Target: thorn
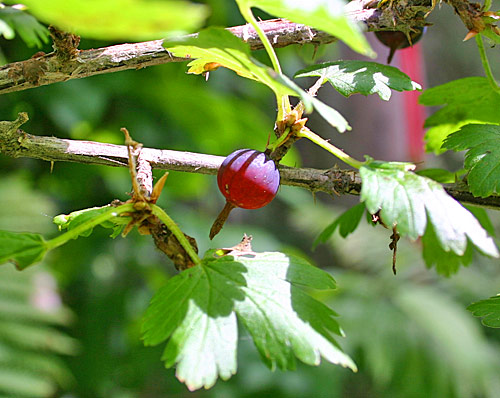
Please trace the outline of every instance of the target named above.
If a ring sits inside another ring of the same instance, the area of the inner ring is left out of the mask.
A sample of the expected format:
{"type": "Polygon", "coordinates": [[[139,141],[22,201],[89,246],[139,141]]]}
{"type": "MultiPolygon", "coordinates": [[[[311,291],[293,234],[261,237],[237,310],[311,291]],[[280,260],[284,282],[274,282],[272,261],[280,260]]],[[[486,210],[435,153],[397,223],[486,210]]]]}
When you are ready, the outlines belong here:
{"type": "Polygon", "coordinates": [[[396,48],[392,47],[391,46],[390,52],[387,59],[387,64],[390,64],[396,51],[396,48]]]}
{"type": "Polygon", "coordinates": [[[312,60],[315,60],[318,50],[318,47],[320,47],[316,44],[314,44],[314,48],[312,56],[312,60]]]}
{"type": "Polygon", "coordinates": [[[151,194],[151,198],[150,199],[152,203],[156,203],[162,191],[167,178],[169,173],[165,172],[157,182],[154,186],[151,194]]]}
{"type": "Polygon", "coordinates": [[[478,32],[473,30],[470,30],[467,34],[463,40],[464,41],[466,41],[474,37],[478,34],[478,32]]]}
{"type": "Polygon", "coordinates": [[[500,14],[499,16],[496,12],[488,11],[487,12],[483,12],[483,16],[492,18],[498,20],[500,20],[500,14]]]}

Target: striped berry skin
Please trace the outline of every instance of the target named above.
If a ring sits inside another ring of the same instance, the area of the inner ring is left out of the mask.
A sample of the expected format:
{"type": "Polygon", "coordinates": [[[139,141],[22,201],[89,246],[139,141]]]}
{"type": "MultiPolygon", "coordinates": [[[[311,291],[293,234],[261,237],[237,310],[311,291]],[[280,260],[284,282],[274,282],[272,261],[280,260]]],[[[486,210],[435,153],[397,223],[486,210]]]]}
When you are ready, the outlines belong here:
{"type": "Polygon", "coordinates": [[[240,149],[228,155],[219,168],[217,177],[218,187],[229,203],[237,207],[248,209],[255,209],[263,207],[272,201],[278,190],[280,182],[280,175],[275,163],[265,153],[250,149],[240,149]]]}

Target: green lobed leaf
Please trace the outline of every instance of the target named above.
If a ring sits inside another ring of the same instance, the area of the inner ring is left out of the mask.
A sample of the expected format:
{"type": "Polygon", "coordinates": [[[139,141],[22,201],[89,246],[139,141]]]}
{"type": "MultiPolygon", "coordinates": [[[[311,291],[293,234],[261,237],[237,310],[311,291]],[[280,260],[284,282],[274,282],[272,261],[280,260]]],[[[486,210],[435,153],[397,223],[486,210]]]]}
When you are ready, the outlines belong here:
{"type": "Polygon", "coordinates": [[[330,62],[311,66],[297,72],[294,77],[306,77],[315,76],[322,77],[330,83],[338,92],[347,97],[356,93],[365,95],[378,94],[381,99],[388,101],[391,96],[391,90],[402,91],[406,91],[421,90],[421,86],[417,83],[413,81],[405,74],[398,69],[394,67],[373,62],[352,60],[354,61],[344,61],[330,62]]]}
{"type": "Polygon", "coordinates": [[[428,223],[426,230],[421,240],[422,246],[422,256],[427,267],[428,268],[436,267],[436,272],[444,276],[448,277],[458,272],[460,266],[467,266],[472,262],[473,250],[473,245],[468,241],[465,251],[461,256],[452,251],[445,251],[439,241],[432,223],[428,223]]]}
{"type": "Polygon", "coordinates": [[[23,269],[41,260],[44,256],[47,250],[46,242],[41,235],[29,233],[21,233],[5,231],[0,231],[0,265],[9,261],[14,263],[18,269],[23,269]]]}
{"type": "MultiPolygon", "coordinates": [[[[169,338],[163,357],[167,368],[177,364],[176,376],[192,390],[203,387],[208,388],[214,384],[218,376],[226,380],[236,371],[237,323],[231,304],[217,287],[221,277],[215,271],[203,266],[198,266],[187,270],[171,278],[164,287],[159,290],[152,300],[143,320],[142,331],[145,345],[156,345],[169,338]]],[[[241,297],[237,285],[225,285],[225,295],[241,297]]],[[[239,278],[237,272],[234,277],[239,278]]]]}
{"type": "Polygon", "coordinates": [[[279,253],[260,253],[251,258],[243,256],[214,258],[206,257],[200,265],[187,270],[173,277],[153,298],[143,320],[142,331],[145,345],[155,345],[168,340],[163,357],[168,368],[177,364],[177,377],[192,390],[211,387],[219,376],[225,380],[236,372],[237,328],[236,315],[250,333],[265,363],[272,368],[295,369],[295,356],[307,364],[318,365],[322,357],[331,362],[355,369],[354,363],[338,347],[332,334],[343,335],[339,325],[333,318],[336,314],[323,304],[317,301],[304,292],[301,287],[320,289],[333,289],[336,283],[331,276],[300,258],[279,253]]]}
{"type": "MultiPolygon", "coordinates": [[[[69,231],[73,230],[83,224],[94,219],[110,210],[113,206],[107,205],[106,206],[89,208],[72,212],[68,215],[62,214],[54,217],[53,222],[58,226],[59,230],[67,229],[69,231]]],[[[122,217],[115,217],[111,220],[107,220],[98,225],[100,225],[105,228],[109,228],[113,229],[112,237],[114,238],[120,234],[126,224],[128,223],[129,219],[122,217]]],[[[93,227],[85,230],[79,235],[75,236],[74,239],[78,238],[78,236],[88,237],[93,233],[93,227]]]]}
{"type": "Polygon", "coordinates": [[[16,7],[0,7],[0,34],[4,36],[7,39],[11,39],[15,37],[15,30],[24,42],[31,47],[35,46],[39,47],[48,42],[49,33],[46,27],[41,24],[31,15],[16,7]]]}
{"type": "Polygon", "coordinates": [[[30,12],[40,20],[46,23],[55,25],[64,30],[71,31],[88,38],[100,39],[137,40],[159,39],[173,33],[177,34],[198,29],[203,23],[209,12],[206,5],[179,0],[167,0],[163,1],[153,0],[108,0],[104,1],[66,0],[53,0],[49,2],[42,0],[27,0],[22,3],[27,6],[30,12]]]}
{"type": "Polygon", "coordinates": [[[465,174],[466,171],[463,168],[455,172],[451,172],[447,170],[438,168],[427,168],[429,169],[424,169],[416,171],[416,174],[429,178],[435,181],[443,184],[448,183],[453,183],[457,181],[461,175],[465,174]]]}
{"type": "Polygon", "coordinates": [[[342,0],[310,0],[306,1],[298,0],[238,0],[237,2],[245,5],[249,7],[257,7],[274,16],[287,19],[291,21],[309,26],[326,32],[338,38],[344,42],[354,50],[362,54],[373,57],[374,53],[360,29],[360,26],[346,16],[344,9],[346,2],[342,0]]]}
{"type": "Polygon", "coordinates": [[[325,228],[315,240],[313,244],[313,250],[319,243],[325,243],[335,232],[338,227],[341,237],[346,238],[350,234],[355,231],[360,222],[362,217],[365,210],[364,203],[358,203],[358,204],[350,208],[338,217],[330,224],[325,228]]]}
{"type": "Polygon", "coordinates": [[[427,226],[432,224],[433,230],[441,248],[446,252],[452,252],[459,256],[463,256],[466,252],[469,239],[483,254],[498,258],[498,250],[493,240],[486,232],[475,217],[457,201],[448,195],[440,184],[430,179],[416,174],[404,168],[406,164],[370,162],[359,168],[362,181],[361,199],[369,212],[373,214],[380,211],[380,216],[385,225],[389,227],[396,226],[400,236],[408,236],[412,241],[425,234],[427,226]]]}
{"type": "Polygon", "coordinates": [[[496,328],[500,328],[500,295],[498,295],[490,298],[473,303],[467,307],[467,310],[471,311],[474,316],[482,318],[482,324],[489,327],[496,328]]]}
{"type": "Polygon", "coordinates": [[[251,58],[249,46],[238,38],[228,31],[222,28],[210,27],[201,31],[197,36],[178,41],[164,41],[163,46],[173,55],[178,57],[193,58],[189,65],[188,73],[197,74],[201,74],[207,72],[207,67],[217,64],[232,70],[243,77],[261,82],[271,88],[277,95],[286,94],[295,95],[294,91],[274,79],[269,73],[271,69],[255,60],[251,58]]]}
{"type": "Polygon", "coordinates": [[[500,193],[500,126],[496,125],[470,124],[462,127],[459,131],[449,135],[443,143],[442,148],[449,149],[456,151],[468,150],[465,156],[465,162],[464,167],[469,171],[467,179],[467,182],[471,192],[474,196],[485,197],[500,193]]]}
{"type": "Polygon", "coordinates": [[[340,113],[309,94],[284,75],[279,75],[271,69],[252,58],[250,54],[249,46],[231,33],[224,29],[211,27],[200,32],[197,36],[180,41],[165,41],[163,45],[173,55],[178,57],[195,58],[189,64],[188,73],[197,74],[206,73],[215,64],[232,70],[243,77],[257,81],[270,87],[277,97],[288,95],[299,97],[303,102],[307,112],[311,112],[313,107],[324,117],[326,121],[341,132],[352,129],[340,113]]]}
{"type": "Polygon", "coordinates": [[[487,212],[484,208],[478,207],[471,205],[464,205],[465,208],[471,212],[474,216],[480,223],[483,228],[487,231],[489,235],[493,237],[497,235],[496,234],[495,228],[489,217],[487,212]]]}
{"type": "Polygon", "coordinates": [[[429,117],[425,123],[425,127],[429,129],[426,134],[426,150],[438,153],[443,151],[441,146],[448,135],[457,131],[463,126],[471,123],[500,124],[500,94],[493,89],[487,79],[483,77],[471,77],[457,80],[425,90],[419,98],[419,103],[428,106],[442,106],[442,108],[429,117]]]}

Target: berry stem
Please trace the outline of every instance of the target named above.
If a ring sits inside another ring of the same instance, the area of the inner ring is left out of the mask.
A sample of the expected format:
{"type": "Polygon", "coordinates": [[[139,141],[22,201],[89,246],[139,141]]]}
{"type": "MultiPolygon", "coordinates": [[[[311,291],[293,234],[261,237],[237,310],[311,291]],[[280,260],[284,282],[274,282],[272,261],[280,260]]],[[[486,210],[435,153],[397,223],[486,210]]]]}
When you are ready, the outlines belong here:
{"type": "Polygon", "coordinates": [[[357,169],[359,169],[364,163],[353,158],[341,150],[319,136],[310,130],[306,127],[303,127],[300,131],[295,134],[299,137],[303,137],[308,139],[331,153],[339,159],[349,165],[357,169]]]}
{"type": "MultiPolygon", "coordinates": [[[[272,46],[264,32],[259,25],[252,12],[250,7],[244,4],[244,1],[237,1],[240,12],[246,21],[251,24],[257,33],[272,63],[274,71],[282,76],[282,70],[277,56],[272,46]]],[[[277,121],[283,120],[285,115],[291,111],[291,107],[288,95],[277,95],[277,102],[278,112],[277,121]]]]}
{"type": "Polygon", "coordinates": [[[479,52],[483,66],[486,76],[492,87],[496,92],[500,92],[500,88],[494,77],[489,63],[481,34],[477,34],[475,37],[479,52]]]}
{"type": "Polygon", "coordinates": [[[224,207],[217,217],[212,226],[209,235],[209,237],[211,240],[220,232],[224,225],[230,213],[236,206],[235,206],[231,203],[227,201],[224,207]]]}

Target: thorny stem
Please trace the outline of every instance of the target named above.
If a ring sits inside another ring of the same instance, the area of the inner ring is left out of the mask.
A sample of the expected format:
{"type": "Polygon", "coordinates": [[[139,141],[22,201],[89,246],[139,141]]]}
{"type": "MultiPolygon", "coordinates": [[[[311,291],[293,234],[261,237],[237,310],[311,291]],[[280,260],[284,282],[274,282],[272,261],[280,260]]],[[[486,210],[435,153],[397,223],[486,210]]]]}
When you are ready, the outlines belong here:
{"type": "Polygon", "coordinates": [[[152,204],[151,207],[152,213],[160,219],[173,234],[177,239],[183,248],[189,256],[195,265],[200,265],[201,261],[199,257],[181,230],[173,220],[163,209],[156,205],[152,204]]]}
{"type": "Polygon", "coordinates": [[[481,34],[475,35],[475,37],[479,52],[483,66],[486,76],[492,87],[495,91],[500,93],[500,88],[494,77],[487,57],[486,52],[481,34]]]}
{"type": "Polygon", "coordinates": [[[54,249],[64,244],[68,241],[76,238],[80,235],[87,230],[91,229],[100,224],[123,213],[131,212],[135,211],[132,203],[128,203],[117,207],[110,207],[110,209],[97,217],[92,219],[87,222],[83,223],[72,229],[46,242],[46,246],[48,250],[54,249]]]}
{"type": "Polygon", "coordinates": [[[299,137],[303,137],[308,139],[324,149],[328,151],[345,163],[357,169],[359,169],[364,163],[353,158],[341,150],[325,140],[310,130],[306,127],[305,127],[295,134],[299,137]]]}
{"type": "MultiPolygon", "coordinates": [[[[251,24],[257,33],[267,53],[271,60],[274,69],[277,74],[282,75],[281,67],[277,56],[272,45],[262,29],[261,29],[250,8],[244,5],[237,1],[240,12],[247,22],[251,24]]],[[[277,121],[283,120],[285,115],[291,111],[291,105],[290,107],[289,97],[286,95],[277,96],[277,102],[278,112],[277,121]]]]}

